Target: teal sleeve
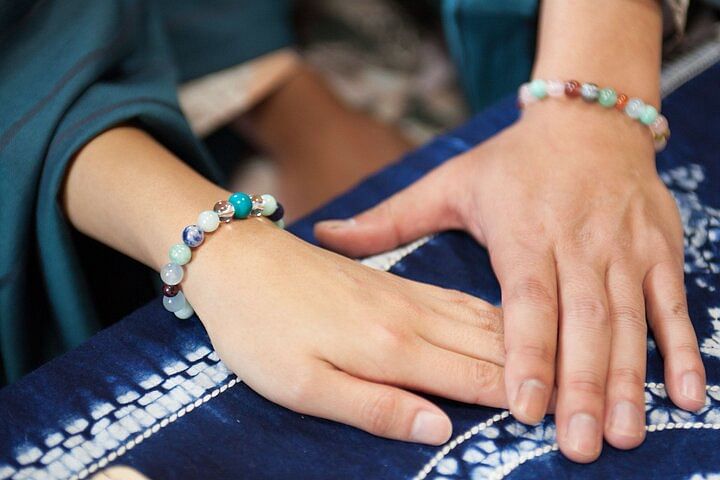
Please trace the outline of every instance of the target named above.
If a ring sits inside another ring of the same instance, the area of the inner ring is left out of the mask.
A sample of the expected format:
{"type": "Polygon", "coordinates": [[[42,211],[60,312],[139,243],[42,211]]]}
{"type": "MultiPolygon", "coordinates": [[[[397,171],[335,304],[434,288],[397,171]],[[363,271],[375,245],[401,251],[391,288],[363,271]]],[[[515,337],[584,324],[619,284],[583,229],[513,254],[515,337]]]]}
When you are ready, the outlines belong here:
{"type": "Polygon", "coordinates": [[[452,58],[458,69],[462,86],[472,109],[478,111],[500,98],[516,90],[518,86],[529,78],[534,56],[538,0],[442,0],[442,17],[445,34],[452,58]]]}
{"type": "Polygon", "coordinates": [[[185,81],[213,72],[234,66],[267,53],[292,45],[295,40],[292,27],[291,0],[155,0],[159,9],[178,69],[180,81],[185,81]]]}
{"type": "Polygon", "coordinates": [[[160,15],[153,4],[142,0],[107,0],[92,2],[77,0],[48,0],[40,3],[24,0],[18,0],[14,9],[0,11],[0,25],[11,25],[0,38],[0,154],[0,222],[3,226],[4,245],[0,252],[0,356],[6,379],[12,381],[45,359],[39,352],[48,344],[48,336],[55,336],[53,343],[61,350],[77,345],[97,328],[98,322],[79,263],[79,258],[71,237],[71,228],[66,222],[57,199],[67,165],[79,148],[103,131],[121,123],[132,121],[142,126],[173,151],[207,176],[218,176],[208,156],[192,134],[178,106],[176,95],[176,72],[160,15]],[[36,306],[44,303],[49,307],[45,310],[36,306]]]}

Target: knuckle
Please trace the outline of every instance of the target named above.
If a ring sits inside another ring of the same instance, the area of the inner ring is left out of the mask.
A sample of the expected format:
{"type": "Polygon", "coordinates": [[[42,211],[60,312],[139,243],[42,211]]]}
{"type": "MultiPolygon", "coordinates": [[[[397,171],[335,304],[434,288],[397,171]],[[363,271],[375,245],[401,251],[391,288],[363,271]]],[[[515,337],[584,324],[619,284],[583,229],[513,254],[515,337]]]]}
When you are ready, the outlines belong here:
{"type": "Polygon", "coordinates": [[[687,308],[687,304],[684,298],[682,299],[677,299],[671,302],[668,308],[668,316],[670,320],[679,321],[688,321],[689,317],[687,308]]]}
{"type": "Polygon", "coordinates": [[[671,346],[671,353],[677,356],[681,355],[699,358],[699,350],[697,342],[684,341],[686,342],[680,342],[671,346]]]}
{"type": "Polygon", "coordinates": [[[375,343],[377,350],[383,358],[393,358],[401,351],[405,349],[409,341],[409,336],[408,332],[396,323],[386,322],[375,327],[371,337],[375,343]]]}
{"type": "Polygon", "coordinates": [[[640,370],[632,367],[617,367],[610,370],[609,375],[609,383],[621,383],[641,387],[644,385],[645,379],[640,370]]]}
{"type": "Polygon", "coordinates": [[[293,406],[301,406],[305,405],[314,398],[317,385],[317,378],[318,374],[311,368],[306,368],[298,371],[295,374],[292,382],[290,382],[286,390],[285,396],[288,403],[293,406]]]}
{"type": "Polygon", "coordinates": [[[480,323],[480,327],[494,333],[502,333],[504,329],[502,313],[502,310],[496,307],[489,308],[483,308],[476,312],[476,315],[480,323]]]}
{"type": "Polygon", "coordinates": [[[390,432],[394,425],[398,404],[398,399],[391,391],[387,391],[368,398],[364,401],[361,412],[362,422],[371,433],[381,436],[385,436],[390,432]]]}
{"type": "Polygon", "coordinates": [[[588,394],[594,396],[603,396],[605,389],[605,383],[600,373],[592,370],[579,370],[568,374],[563,383],[568,390],[588,394]]]}
{"type": "Polygon", "coordinates": [[[472,378],[477,389],[477,393],[475,394],[474,403],[481,403],[483,398],[486,398],[486,394],[490,391],[498,390],[502,383],[502,371],[497,367],[489,363],[480,361],[476,361],[474,366],[472,368],[472,378]]]}
{"type": "Polygon", "coordinates": [[[606,308],[602,301],[595,297],[582,297],[570,302],[568,310],[568,317],[575,322],[580,322],[602,326],[607,326],[609,319],[608,313],[606,308]]]}
{"type": "Polygon", "coordinates": [[[519,357],[518,363],[521,362],[533,363],[540,362],[545,366],[552,366],[554,363],[556,354],[554,345],[552,345],[546,342],[537,342],[535,343],[525,343],[510,347],[507,353],[508,357],[519,357]]]}
{"type": "Polygon", "coordinates": [[[645,332],[647,328],[644,309],[636,305],[626,304],[628,305],[619,305],[612,308],[610,315],[614,324],[621,328],[628,328],[645,332]]]}
{"type": "Polygon", "coordinates": [[[553,311],[557,309],[556,301],[554,293],[545,283],[536,278],[529,277],[518,282],[515,286],[511,288],[510,294],[507,300],[512,303],[522,303],[530,305],[536,308],[542,308],[553,311]]]}

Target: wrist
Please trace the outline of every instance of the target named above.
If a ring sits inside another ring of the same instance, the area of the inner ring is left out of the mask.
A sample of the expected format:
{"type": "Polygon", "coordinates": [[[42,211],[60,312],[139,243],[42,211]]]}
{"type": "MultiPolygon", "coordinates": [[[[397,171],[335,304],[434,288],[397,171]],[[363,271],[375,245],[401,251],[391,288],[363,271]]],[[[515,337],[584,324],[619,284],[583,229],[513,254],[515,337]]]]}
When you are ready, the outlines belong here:
{"type": "Polygon", "coordinates": [[[157,271],[168,262],[168,249],[171,245],[182,242],[181,233],[184,227],[195,223],[198,215],[201,211],[212,210],[214,205],[217,201],[227,199],[231,193],[203,179],[201,182],[194,183],[190,192],[185,193],[171,188],[166,192],[159,192],[154,198],[163,198],[162,205],[149,207],[153,213],[148,219],[148,228],[141,231],[138,243],[142,246],[139,260],[157,271]]]}
{"type": "Polygon", "coordinates": [[[624,154],[611,156],[614,161],[626,161],[654,167],[654,150],[652,138],[647,127],[619,112],[612,109],[606,109],[579,100],[550,99],[526,106],[518,123],[539,133],[551,146],[560,142],[565,145],[572,145],[577,151],[574,157],[579,161],[584,162],[596,157],[599,161],[611,161],[602,159],[600,155],[590,155],[589,152],[606,152],[610,149],[620,151],[624,154]]]}
{"type": "Polygon", "coordinates": [[[599,5],[595,2],[567,2],[559,0],[546,0],[542,5],[539,39],[533,78],[562,79],[576,79],[582,82],[591,82],[603,87],[609,86],[630,96],[642,98],[646,102],[658,107],[660,99],[660,73],[662,18],[660,3],[656,0],[608,0],[599,5]]]}

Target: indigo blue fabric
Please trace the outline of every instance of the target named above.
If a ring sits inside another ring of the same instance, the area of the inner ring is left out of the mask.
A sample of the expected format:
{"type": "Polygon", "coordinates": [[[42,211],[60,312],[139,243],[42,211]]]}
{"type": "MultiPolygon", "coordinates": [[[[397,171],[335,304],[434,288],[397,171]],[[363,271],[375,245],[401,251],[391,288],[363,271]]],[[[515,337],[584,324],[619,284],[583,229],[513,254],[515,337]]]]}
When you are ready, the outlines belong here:
{"type": "MultiPolygon", "coordinates": [[[[0,478],[82,478],[109,464],[128,464],[154,479],[221,478],[275,479],[423,479],[547,478],[636,479],[646,478],[701,479],[720,475],[720,247],[720,135],[720,97],[715,93],[720,77],[719,64],[675,92],[665,103],[665,111],[673,124],[673,138],[667,150],[658,157],[658,169],[677,200],[685,227],[686,283],[691,314],[708,372],[707,405],[698,413],[684,412],[669,403],[664,386],[661,360],[651,337],[648,342],[646,405],[649,432],[645,444],[632,451],[620,451],[606,445],[600,459],[591,465],[577,465],[563,458],[554,445],[555,429],[551,415],[536,427],[526,427],[513,420],[506,411],[436,399],[453,420],[455,440],[440,448],[380,439],[347,426],[294,413],[264,400],[232,375],[217,358],[198,319],[179,321],[156,300],[77,348],[0,391],[0,478]]],[[[372,205],[416,179],[435,166],[478,143],[513,121],[517,114],[510,99],[481,114],[466,125],[428,144],[293,227],[294,232],[311,241],[312,222],[324,218],[348,216],[372,205]]],[[[497,302],[500,294],[485,251],[464,233],[452,232],[438,235],[392,265],[393,273],[460,290],[497,302]]]]}

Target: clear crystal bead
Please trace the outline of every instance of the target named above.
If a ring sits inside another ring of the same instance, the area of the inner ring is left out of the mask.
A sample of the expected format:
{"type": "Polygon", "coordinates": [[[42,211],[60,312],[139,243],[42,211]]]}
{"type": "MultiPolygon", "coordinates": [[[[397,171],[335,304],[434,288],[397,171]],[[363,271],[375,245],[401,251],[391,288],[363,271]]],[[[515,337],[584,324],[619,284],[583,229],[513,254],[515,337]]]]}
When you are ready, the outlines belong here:
{"type": "Polygon", "coordinates": [[[263,211],[265,202],[264,198],[260,195],[251,195],[252,204],[252,208],[249,216],[261,216],[263,211]]]}
{"type": "Polygon", "coordinates": [[[221,200],[216,203],[213,208],[213,211],[217,213],[221,222],[225,223],[229,223],[232,219],[235,213],[235,209],[233,205],[227,201],[221,200]]]}

